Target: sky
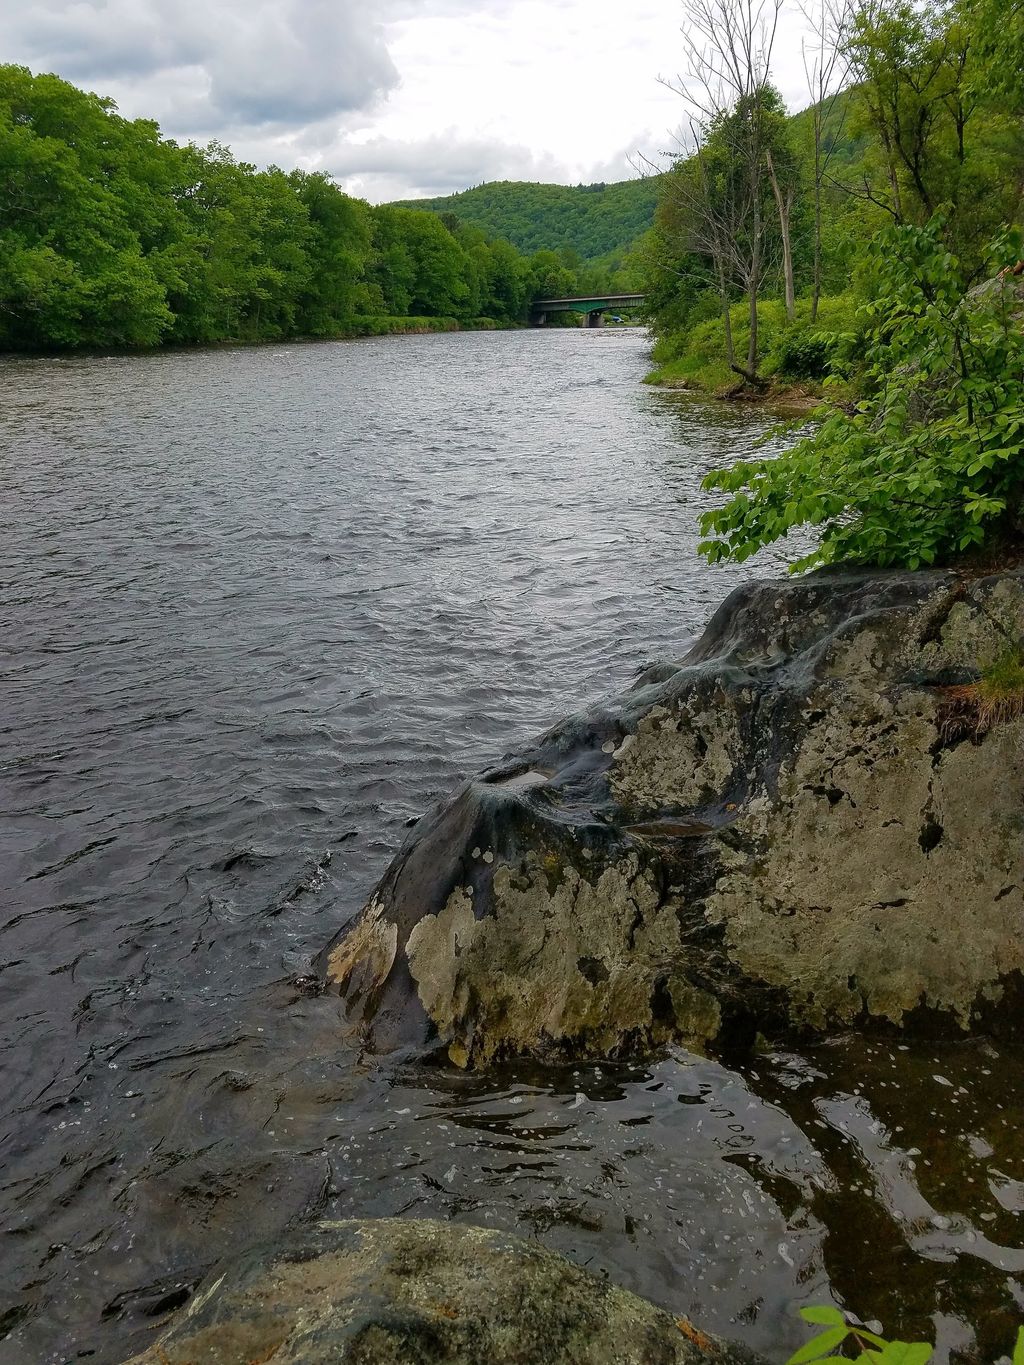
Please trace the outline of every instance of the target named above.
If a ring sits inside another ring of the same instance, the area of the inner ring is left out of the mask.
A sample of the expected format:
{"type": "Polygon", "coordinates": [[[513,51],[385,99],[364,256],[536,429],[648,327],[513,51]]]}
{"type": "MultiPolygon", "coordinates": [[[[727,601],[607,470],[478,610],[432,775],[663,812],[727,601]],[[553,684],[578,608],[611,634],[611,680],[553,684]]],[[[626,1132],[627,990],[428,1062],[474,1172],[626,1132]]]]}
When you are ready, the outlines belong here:
{"type": "MultiPolygon", "coordinates": [[[[172,0],[0,0],[3,59],[50,72],[116,100],[123,115],[156,119],[166,135],[182,141],[219,139],[241,160],[329,172],[348,192],[375,202],[443,194],[493,180],[514,179],[574,184],[625,179],[675,145],[683,101],[661,82],[685,74],[680,0],[172,0]]],[[[800,50],[803,22],[794,0],[789,0],[776,43],[774,78],[792,108],[808,104],[800,50]]]]}

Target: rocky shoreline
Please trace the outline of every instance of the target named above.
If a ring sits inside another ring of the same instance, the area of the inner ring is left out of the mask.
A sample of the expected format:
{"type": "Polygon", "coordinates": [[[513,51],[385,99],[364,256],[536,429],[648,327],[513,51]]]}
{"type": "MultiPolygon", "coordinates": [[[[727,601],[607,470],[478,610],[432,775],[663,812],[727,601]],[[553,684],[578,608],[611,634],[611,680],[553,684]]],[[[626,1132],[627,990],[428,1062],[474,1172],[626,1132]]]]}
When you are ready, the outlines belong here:
{"type": "Polygon", "coordinates": [[[727,599],[683,661],[651,670],[623,697],[559,724],[529,749],[481,775],[418,825],[362,913],[327,951],[321,967],[346,998],[350,1018],[377,1050],[411,1045],[470,1067],[510,1054],[602,1056],[642,1051],[674,1039],[693,1047],[753,1042],[758,1034],[818,1037],[853,1026],[1020,1033],[1024,945],[1024,719],[980,729],[950,708],[951,691],[1024,637],[1024,571],[972,578],[955,572],[829,573],[746,586],[727,599]]]}
{"type": "MultiPolygon", "coordinates": [[[[418,824],[358,918],[324,953],[320,970],[344,994],[349,1022],[375,1050],[397,1048],[461,1067],[482,1067],[507,1055],[607,1057],[680,1041],[692,1048],[752,1045],[762,1034],[816,1038],[854,1027],[961,1034],[978,1029],[1020,1036],[1024,956],[1024,715],[972,715],[963,698],[985,665],[1024,644],[1024,570],[981,577],[953,573],[821,573],[783,582],[754,583],[732,594],[682,661],[650,669],[626,695],[561,722],[525,751],[486,771],[418,824]]],[[[315,1223],[214,1270],[136,1365],[242,1365],[249,1361],[486,1365],[498,1359],[532,1365],[757,1365],[756,1358],[530,1242],[490,1229],[406,1218],[315,1223]]]]}

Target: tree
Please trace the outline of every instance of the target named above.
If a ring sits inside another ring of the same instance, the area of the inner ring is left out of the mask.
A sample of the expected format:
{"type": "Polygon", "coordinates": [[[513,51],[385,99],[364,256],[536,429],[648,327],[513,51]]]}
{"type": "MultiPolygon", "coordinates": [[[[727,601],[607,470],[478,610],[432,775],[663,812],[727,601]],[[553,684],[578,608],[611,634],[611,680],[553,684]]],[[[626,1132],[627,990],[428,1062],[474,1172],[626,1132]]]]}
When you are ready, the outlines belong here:
{"type": "Polygon", "coordinates": [[[785,305],[788,321],[794,322],[796,297],[793,245],[793,212],[800,184],[799,167],[789,140],[785,110],[780,97],[769,86],[764,93],[766,129],[765,142],[765,161],[778,215],[782,260],[785,305]]]}
{"type": "Polygon", "coordinates": [[[759,384],[758,300],[767,266],[765,247],[765,201],[769,183],[768,158],[769,117],[777,99],[769,84],[771,57],[782,0],[684,0],[683,42],[688,59],[688,75],[672,84],[685,99],[697,170],[689,188],[689,205],[718,278],[725,319],[730,269],[747,296],[749,325],[746,365],[741,367],[733,354],[730,324],[725,323],[730,366],[750,383],[759,384]],[[723,172],[719,167],[722,151],[731,164],[723,172]]]}
{"type": "Polygon", "coordinates": [[[284,337],[296,333],[301,297],[312,276],[308,250],[313,234],[308,211],[287,175],[275,168],[259,173],[250,165],[235,162],[229,150],[214,142],[208,148],[188,148],[188,174],[180,195],[180,209],[188,223],[195,247],[181,294],[173,295],[176,337],[185,341],[252,340],[284,337]]]}
{"type": "Polygon", "coordinates": [[[535,253],[528,259],[525,283],[530,299],[568,297],[575,295],[578,284],[578,274],[565,264],[564,257],[555,251],[543,250],[535,253]]]}
{"type": "MultiPolygon", "coordinates": [[[[702,516],[702,552],[711,560],[743,560],[800,524],[818,528],[818,547],[793,566],[797,569],[838,561],[916,569],[986,545],[1019,544],[1024,528],[1024,334],[1020,326],[1021,295],[1012,277],[1002,272],[980,290],[969,291],[969,275],[944,244],[944,223],[938,217],[924,227],[895,226],[880,234],[872,244],[873,298],[865,307],[871,395],[851,412],[839,407],[824,417],[817,429],[777,458],[742,462],[707,477],[704,487],[731,493],[728,503],[702,516]]],[[[994,267],[1019,257],[1022,238],[1017,230],[996,241],[988,256],[994,267]]]]}
{"type": "Polygon", "coordinates": [[[466,251],[435,215],[391,205],[373,209],[375,265],[371,271],[381,286],[387,309],[397,315],[466,317],[473,298],[473,270],[466,251]]]}
{"type": "Polygon", "coordinates": [[[830,127],[849,74],[849,61],[846,51],[846,41],[850,20],[850,0],[812,0],[802,10],[812,30],[812,39],[802,43],[804,67],[811,104],[813,156],[814,246],[811,321],[817,320],[822,288],[822,211],[823,187],[837,138],[834,130],[826,141],[826,128],[830,127]]]}
{"type": "Polygon", "coordinates": [[[483,315],[502,321],[515,321],[524,316],[528,298],[526,263],[510,244],[499,239],[488,244],[481,265],[481,286],[483,315]]]}
{"type": "Polygon", "coordinates": [[[748,383],[759,385],[758,304],[766,277],[781,255],[786,293],[791,310],[795,301],[791,221],[798,184],[798,167],[788,140],[783,102],[772,86],[765,84],[692,130],[692,156],[679,160],[664,180],[658,227],[674,236],[675,269],[693,270],[687,256],[706,259],[719,300],[728,365],[748,383]],[[749,326],[746,365],[739,364],[733,343],[731,308],[737,290],[747,297],[749,326]],[[759,161],[751,163],[755,151],[759,161]]]}
{"type": "Polygon", "coordinates": [[[1024,66],[1024,0],[962,0],[960,19],[973,33],[983,73],[983,88],[1010,100],[1012,112],[1020,112],[1024,99],[1024,82],[1020,79],[1024,66]]]}
{"type": "Polygon", "coordinates": [[[365,309],[368,302],[363,276],[370,256],[372,235],[370,213],[367,205],[346,195],[324,174],[295,171],[287,178],[309,217],[310,229],[307,250],[309,269],[308,277],[297,299],[297,326],[302,333],[314,336],[335,334],[344,323],[365,309]]]}
{"type": "MultiPolygon", "coordinates": [[[[143,248],[138,229],[118,194],[118,168],[129,151],[143,161],[146,147],[152,152],[149,125],[130,125],[119,117],[112,102],[88,95],[54,76],[33,77],[25,67],[0,66],[0,163],[4,168],[4,193],[0,198],[0,344],[17,347],[155,345],[172,325],[161,274],[143,248]]],[[[154,226],[150,246],[168,241],[154,226]]],[[[140,227],[150,229],[139,211],[140,227]]],[[[146,197],[140,184],[138,204],[146,197]]]]}
{"type": "Polygon", "coordinates": [[[969,110],[964,89],[966,54],[963,29],[944,22],[945,15],[935,9],[923,10],[911,0],[865,0],[854,13],[850,27],[849,44],[852,71],[857,80],[857,90],[882,149],[890,196],[887,206],[897,223],[928,221],[940,202],[950,198],[948,182],[941,178],[941,130],[944,119],[952,110],[957,124],[959,163],[965,159],[965,131],[969,110]]]}

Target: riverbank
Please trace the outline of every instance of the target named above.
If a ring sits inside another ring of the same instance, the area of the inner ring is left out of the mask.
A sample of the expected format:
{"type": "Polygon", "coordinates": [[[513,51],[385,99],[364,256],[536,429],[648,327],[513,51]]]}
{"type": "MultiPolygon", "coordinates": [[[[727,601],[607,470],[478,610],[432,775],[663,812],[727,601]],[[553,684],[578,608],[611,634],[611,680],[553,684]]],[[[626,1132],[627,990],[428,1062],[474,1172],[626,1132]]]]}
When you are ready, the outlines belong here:
{"type": "Polygon", "coordinates": [[[329,334],[302,340],[341,340],[390,335],[415,335],[472,331],[515,330],[523,325],[486,318],[462,320],[451,317],[432,317],[368,316],[354,318],[346,322],[343,326],[329,334]]]}
{"type": "Polygon", "coordinates": [[[766,380],[762,387],[755,387],[732,375],[726,378],[715,368],[705,375],[680,374],[676,364],[672,363],[658,368],[645,376],[643,382],[653,388],[689,397],[701,403],[716,402],[759,406],[779,411],[780,415],[798,415],[811,413],[828,401],[821,385],[810,381],[785,381],[774,378],[766,380]]]}
{"type": "Polygon", "coordinates": [[[749,1045],[757,1036],[824,1039],[853,1027],[938,1033],[996,1032],[1019,1040],[1024,868],[1020,844],[1024,719],[1012,700],[985,710],[979,678],[1024,632],[1024,576],[1018,570],[976,579],[948,571],[833,572],[750,584],[728,597],[682,662],[651,667],[630,692],[559,723],[532,746],[489,769],[420,823],[354,925],[325,954],[325,969],[376,1046],[441,1048],[461,1068],[520,1054],[583,1060],[650,1050],[673,1040],[691,1047],[749,1045]]]}
{"type": "Polygon", "coordinates": [[[337,327],[316,335],[306,334],[277,337],[236,337],[205,341],[183,342],[174,338],[153,346],[76,346],[0,351],[0,361],[42,359],[51,357],[113,355],[132,356],[288,346],[392,336],[525,330],[526,323],[502,321],[490,318],[460,319],[442,316],[412,316],[368,315],[353,317],[337,327]]]}
{"type": "MultiPolygon", "coordinates": [[[[857,331],[855,303],[847,296],[822,297],[813,316],[810,299],[798,299],[792,320],[778,300],[765,300],[760,305],[758,319],[758,376],[764,386],[747,384],[730,365],[719,313],[678,331],[668,330],[659,335],[652,352],[653,367],[643,382],[653,387],[692,393],[702,398],[786,407],[790,411],[810,411],[826,398],[825,377],[836,377],[836,357],[842,350],[843,339],[857,331]]],[[[735,356],[744,364],[750,335],[746,304],[735,304],[729,313],[735,356]]],[[[827,394],[832,401],[849,397],[832,385],[827,394]]]]}

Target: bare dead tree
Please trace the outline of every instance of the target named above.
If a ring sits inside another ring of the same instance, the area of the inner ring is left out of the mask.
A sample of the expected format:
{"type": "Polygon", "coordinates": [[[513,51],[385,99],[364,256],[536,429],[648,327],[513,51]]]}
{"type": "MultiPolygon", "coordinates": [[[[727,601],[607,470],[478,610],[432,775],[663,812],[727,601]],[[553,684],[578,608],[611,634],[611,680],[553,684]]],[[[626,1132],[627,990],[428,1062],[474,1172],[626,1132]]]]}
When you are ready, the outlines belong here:
{"type": "Polygon", "coordinates": [[[802,51],[806,81],[811,100],[814,156],[814,238],[813,283],[811,318],[816,321],[822,289],[822,193],[833,151],[845,120],[844,105],[839,130],[832,127],[832,118],[839,99],[850,79],[850,61],[846,49],[852,14],[852,0],[806,0],[800,8],[811,30],[811,36],[803,40],[802,51]],[[827,146],[825,139],[826,127],[830,130],[827,146]]]}
{"type": "Polygon", "coordinates": [[[783,271],[786,314],[791,323],[795,317],[795,278],[791,232],[791,220],[796,190],[796,181],[792,178],[783,186],[770,146],[766,150],[766,161],[779,219],[783,259],[783,271]]]}
{"type": "Polygon", "coordinates": [[[769,260],[765,247],[764,188],[767,169],[764,97],[769,85],[771,59],[783,0],[684,0],[683,41],[688,73],[666,83],[685,100],[696,168],[692,183],[684,189],[694,213],[696,232],[719,280],[724,320],[728,317],[728,288],[730,277],[741,286],[748,299],[749,335],[745,368],[738,364],[732,352],[731,327],[725,322],[730,367],[749,382],[758,384],[758,300],[769,260]],[[739,178],[723,202],[714,203],[714,179],[709,173],[707,152],[713,137],[727,138],[739,178]]]}
{"type": "Polygon", "coordinates": [[[729,171],[730,148],[699,125],[693,124],[680,138],[678,151],[670,154],[674,163],[667,172],[655,162],[640,157],[641,174],[662,174],[660,219],[673,244],[659,261],[659,267],[680,278],[689,277],[707,281],[707,274],[681,264],[688,256],[706,260],[720,304],[727,362],[732,370],[744,374],[737,364],[732,329],[731,307],[738,288],[744,288],[749,272],[743,237],[750,219],[749,179],[729,171]]]}

